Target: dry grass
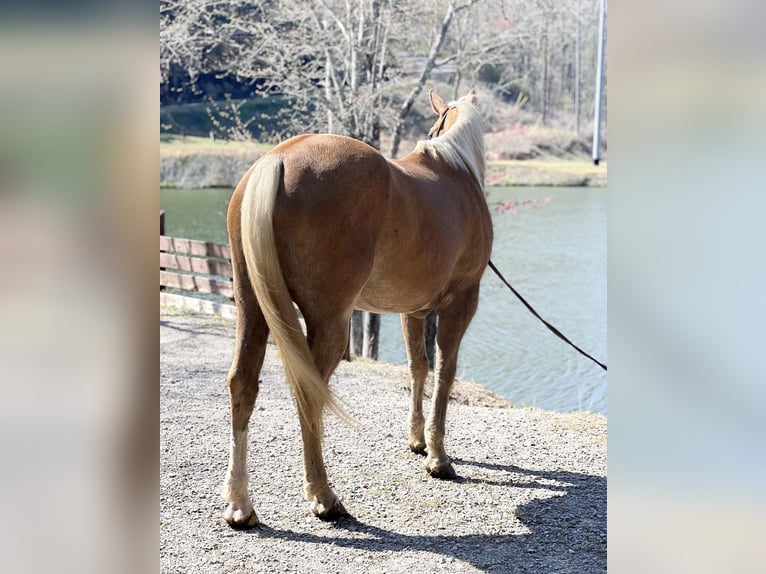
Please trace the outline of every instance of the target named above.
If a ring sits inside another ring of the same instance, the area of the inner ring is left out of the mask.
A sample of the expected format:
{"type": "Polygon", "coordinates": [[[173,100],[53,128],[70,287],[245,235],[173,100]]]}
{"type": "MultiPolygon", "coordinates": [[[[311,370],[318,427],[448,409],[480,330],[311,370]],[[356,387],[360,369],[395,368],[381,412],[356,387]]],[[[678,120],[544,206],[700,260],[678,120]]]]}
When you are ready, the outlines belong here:
{"type": "Polygon", "coordinates": [[[259,155],[269,150],[271,146],[252,141],[221,140],[221,139],[212,140],[208,138],[192,136],[162,136],[160,142],[160,157],[167,157],[188,155],[249,154],[255,153],[259,155]]]}
{"type": "Polygon", "coordinates": [[[605,187],[607,179],[607,164],[602,162],[596,167],[591,160],[580,159],[576,160],[557,159],[539,160],[507,160],[489,161],[486,178],[486,186],[588,186],[605,187]]]}

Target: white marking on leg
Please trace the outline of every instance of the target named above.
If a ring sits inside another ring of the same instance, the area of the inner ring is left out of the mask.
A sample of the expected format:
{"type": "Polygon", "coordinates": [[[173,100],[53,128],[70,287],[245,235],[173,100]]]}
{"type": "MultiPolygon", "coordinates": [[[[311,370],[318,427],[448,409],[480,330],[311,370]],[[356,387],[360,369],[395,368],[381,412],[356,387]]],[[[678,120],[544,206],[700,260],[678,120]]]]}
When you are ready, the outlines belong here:
{"type": "Polygon", "coordinates": [[[226,478],[222,491],[223,499],[229,502],[238,502],[248,498],[247,448],[248,430],[242,431],[232,431],[231,436],[229,454],[229,461],[226,478]]]}

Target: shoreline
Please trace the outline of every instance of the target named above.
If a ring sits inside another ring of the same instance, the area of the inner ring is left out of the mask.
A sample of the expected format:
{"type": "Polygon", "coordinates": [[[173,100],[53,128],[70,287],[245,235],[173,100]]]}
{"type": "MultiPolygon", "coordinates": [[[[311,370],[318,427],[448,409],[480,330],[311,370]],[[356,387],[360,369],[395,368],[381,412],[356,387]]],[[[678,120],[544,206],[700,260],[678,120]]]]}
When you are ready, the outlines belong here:
{"type": "MultiPolygon", "coordinates": [[[[607,418],[606,414],[595,411],[558,411],[523,405],[517,405],[477,381],[463,381],[456,377],[450,395],[450,402],[461,405],[499,409],[530,409],[564,416],[573,415],[593,416],[607,418]]],[[[409,396],[409,373],[406,365],[397,364],[357,357],[349,361],[341,361],[340,365],[368,370],[371,375],[389,379],[409,396]]],[[[177,317],[182,321],[191,321],[211,330],[229,329],[232,334],[231,348],[234,344],[232,335],[237,321],[220,315],[191,312],[171,306],[160,305],[160,317],[172,318],[177,317]]],[[[433,371],[429,371],[424,390],[424,398],[430,401],[433,389],[433,371]]],[[[268,346],[276,352],[276,346],[271,335],[268,340],[268,346]]]]}
{"type": "MultiPolygon", "coordinates": [[[[214,141],[196,137],[160,141],[160,188],[197,189],[219,187],[235,187],[242,176],[257,159],[269,150],[272,146],[252,142],[214,141]]],[[[517,186],[532,187],[543,186],[566,187],[607,187],[607,164],[604,160],[598,167],[588,158],[581,156],[558,157],[551,156],[528,159],[488,160],[485,187],[506,187],[517,186]]]]}

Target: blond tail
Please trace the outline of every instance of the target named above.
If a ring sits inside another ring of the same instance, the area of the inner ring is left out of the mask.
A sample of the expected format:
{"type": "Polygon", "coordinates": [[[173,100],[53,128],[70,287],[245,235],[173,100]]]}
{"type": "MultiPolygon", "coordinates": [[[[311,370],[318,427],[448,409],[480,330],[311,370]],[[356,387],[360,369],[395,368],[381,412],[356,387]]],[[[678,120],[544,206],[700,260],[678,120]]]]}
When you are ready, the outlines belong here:
{"type": "Polygon", "coordinates": [[[241,229],[243,249],[249,276],[262,311],[276,342],[282,358],[288,382],[295,399],[300,416],[315,425],[315,430],[321,435],[321,410],[326,407],[347,422],[351,419],[340,407],[316,367],[306,338],[303,333],[281,269],[276,247],[273,224],[274,205],[282,174],[282,160],[278,154],[268,154],[259,159],[247,182],[241,206],[241,229]]]}

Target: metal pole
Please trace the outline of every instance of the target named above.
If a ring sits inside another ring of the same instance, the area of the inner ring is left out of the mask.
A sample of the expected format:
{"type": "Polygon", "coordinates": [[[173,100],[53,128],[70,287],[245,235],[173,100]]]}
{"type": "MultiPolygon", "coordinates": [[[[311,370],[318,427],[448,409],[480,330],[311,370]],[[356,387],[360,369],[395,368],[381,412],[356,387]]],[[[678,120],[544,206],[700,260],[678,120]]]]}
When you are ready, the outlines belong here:
{"type": "Polygon", "coordinates": [[[600,7],[600,12],[597,66],[595,104],[595,112],[593,142],[592,157],[595,165],[598,165],[600,160],[600,142],[601,136],[600,132],[602,107],[602,98],[604,74],[604,54],[605,34],[606,0],[601,0],[600,7]]]}

